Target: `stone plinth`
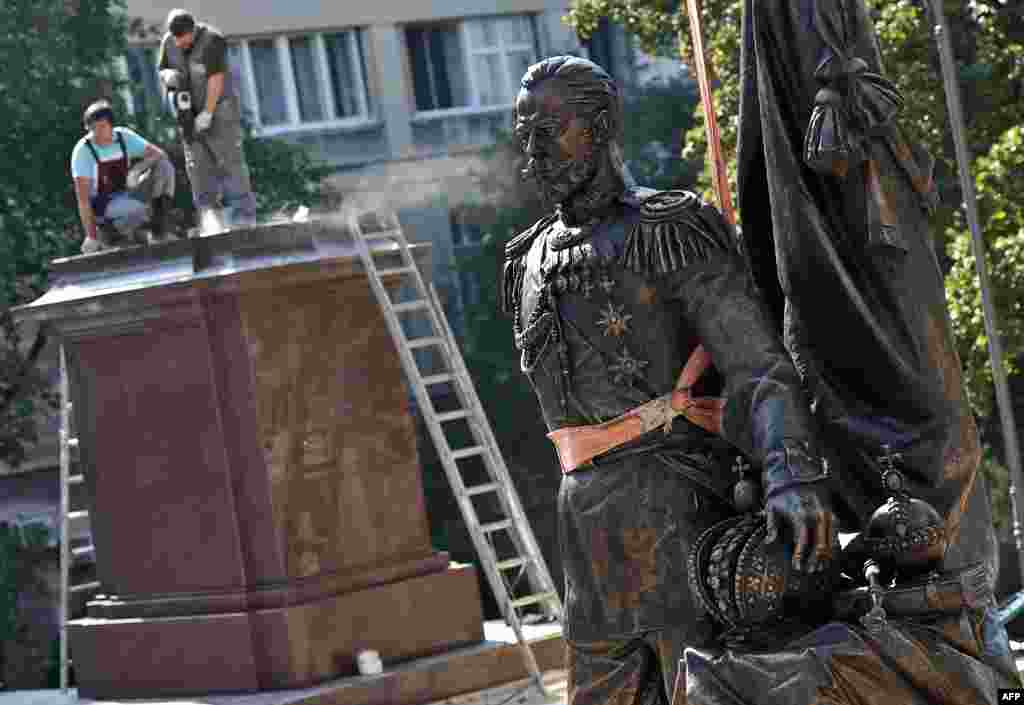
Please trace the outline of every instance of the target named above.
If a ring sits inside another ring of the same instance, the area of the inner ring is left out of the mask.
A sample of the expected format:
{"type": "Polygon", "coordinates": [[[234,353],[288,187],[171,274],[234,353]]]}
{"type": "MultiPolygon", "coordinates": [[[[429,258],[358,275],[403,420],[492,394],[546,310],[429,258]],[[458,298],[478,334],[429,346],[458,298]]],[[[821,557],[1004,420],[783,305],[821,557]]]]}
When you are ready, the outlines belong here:
{"type": "MultiPolygon", "coordinates": [[[[70,646],[81,695],[89,697],[152,697],[156,695],[297,687],[355,672],[355,653],[372,647],[391,663],[481,641],[483,636],[477,580],[472,568],[454,568],[430,544],[413,424],[398,357],[351,241],[344,229],[311,223],[271,226],[54,262],[56,286],[18,315],[50,322],[66,346],[82,466],[92,497],[91,517],[101,595],[88,604],[88,618],[70,623],[70,646]]],[[[417,260],[429,255],[429,248],[418,247],[417,260]]]]}

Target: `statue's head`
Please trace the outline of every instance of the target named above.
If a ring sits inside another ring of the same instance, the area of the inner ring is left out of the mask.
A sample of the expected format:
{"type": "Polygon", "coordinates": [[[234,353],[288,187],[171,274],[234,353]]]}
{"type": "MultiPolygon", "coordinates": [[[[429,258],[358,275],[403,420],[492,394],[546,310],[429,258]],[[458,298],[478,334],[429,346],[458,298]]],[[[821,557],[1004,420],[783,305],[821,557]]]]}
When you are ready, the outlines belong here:
{"type": "Polygon", "coordinates": [[[514,110],[514,132],[527,159],[525,173],[536,180],[543,198],[552,204],[559,204],[584,191],[602,166],[609,163],[621,173],[622,101],[616,84],[606,71],[590,60],[569,56],[557,56],[540,61],[529,68],[522,79],[514,110]]]}

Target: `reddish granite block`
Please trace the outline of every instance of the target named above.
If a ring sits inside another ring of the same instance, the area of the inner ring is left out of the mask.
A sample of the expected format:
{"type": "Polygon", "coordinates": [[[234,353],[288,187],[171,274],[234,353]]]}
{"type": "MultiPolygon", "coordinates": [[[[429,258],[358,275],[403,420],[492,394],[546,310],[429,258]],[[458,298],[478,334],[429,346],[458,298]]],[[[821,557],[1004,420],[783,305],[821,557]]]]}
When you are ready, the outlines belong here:
{"type": "Polygon", "coordinates": [[[388,659],[407,658],[483,639],[476,573],[447,568],[447,556],[431,548],[413,425],[399,361],[381,313],[343,230],[291,224],[56,262],[57,286],[18,314],[50,322],[63,340],[68,357],[83,470],[92,496],[91,519],[102,595],[88,603],[88,618],[72,625],[72,657],[83,695],[145,698],[159,693],[230,691],[290,687],[351,672],[356,648],[372,643],[388,659]]]}

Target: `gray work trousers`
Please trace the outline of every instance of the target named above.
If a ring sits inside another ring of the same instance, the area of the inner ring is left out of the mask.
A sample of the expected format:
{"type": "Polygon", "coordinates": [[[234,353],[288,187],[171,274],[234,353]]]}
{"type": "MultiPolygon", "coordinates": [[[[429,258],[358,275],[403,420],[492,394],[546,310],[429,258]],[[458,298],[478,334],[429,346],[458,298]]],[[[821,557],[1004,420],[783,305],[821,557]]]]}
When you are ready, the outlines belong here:
{"type": "Polygon", "coordinates": [[[154,199],[161,196],[173,197],[175,190],[175,169],[169,159],[163,158],[151,167],[141,179],[136,187],[112,194],[102,215],[97,215],[96,221],[101,233],[101,241],[108,245],[112,244],[105,235],[112,235],[116,238],[131,238],[148,219],[147,206],[154,199]]]}
{"type": "Polygon", "coordinates": [[[242,142],[243,138],[238,98],[224,95],[218,103],[210,128],[202,132],[197,132],[192,142],[185,142],[186,169],[189,178],[195,207],[199,209],[231,208],[235,216],[251,220],[256,214],[256,203],[251,187],[250,173],[245,159],[242,142]]]}

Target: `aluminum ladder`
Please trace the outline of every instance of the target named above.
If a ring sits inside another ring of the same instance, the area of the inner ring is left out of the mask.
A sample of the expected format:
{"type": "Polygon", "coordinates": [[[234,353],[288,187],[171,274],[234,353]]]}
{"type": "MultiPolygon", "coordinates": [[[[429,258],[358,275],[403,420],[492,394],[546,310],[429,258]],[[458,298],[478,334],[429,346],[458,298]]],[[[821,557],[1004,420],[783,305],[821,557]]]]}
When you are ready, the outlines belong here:
{"type": "Polygon", "coordinates": [[[77,436],[72,430],[72,405],[65,347],[60,345],[60,431],[59,435],[60,527],[60,589],[58,613],[59,627],[59,688],[67,694],[69,687],[69,669],[71,662],[69,656],[67,627],[71,594],[96,590],[101,586],[98,581],[71,585],[71,570],[74,563],[94,551],[93,545],[72,547],[72,529],[89,526],[89,510],[71,507],[72,486],[83,484],[82,463],[72,456],[77,454],[79,443],[77,436]],[[72,475],[72,468],[78,471],[72,475]]]}
{"type": "Polygon", "coordinates": [[[508,625],[513,629],[531,679],[544,697],[548,695],[537,660],[522,631],[528,607],[543,612],[532,616],[561,621],[562,605],[465,364],[433,285],[427,288],[394,211],[373,212],[352,210],[347,220],[372,289],[380,305],[409,383],[451,486],[484,573],[508,625]],[[460,407],[439,413],[427,388],[448,384],[453,388],[460,407]],[[456,448],[449,437],[455,431],[446,429],[461,421],[468,425],[472,444],[456,448]],[[395,301],[384,284],[384,278],[403,285],[395,295],[405,300],[395,301]],[[370,216],[377,220],[377,229],[364,230],[361,220],[370,216]],[[420,336],[406,330],[399,316],[406,315],[409,329],[418,325],[420,336]],[[430,371],[438,357],[442,360],[440,371],[430,371]],[[392,266],[397,254],[401,260],[399,266],[392,266]],[[402,292],[412,292],[412,298],[402,297],[402,292]],[[479,504],[492,497],[486,508],[479,504]]]}

